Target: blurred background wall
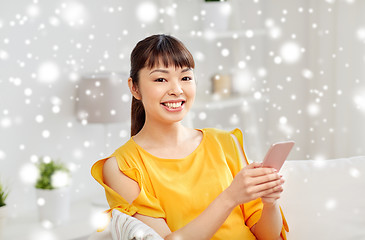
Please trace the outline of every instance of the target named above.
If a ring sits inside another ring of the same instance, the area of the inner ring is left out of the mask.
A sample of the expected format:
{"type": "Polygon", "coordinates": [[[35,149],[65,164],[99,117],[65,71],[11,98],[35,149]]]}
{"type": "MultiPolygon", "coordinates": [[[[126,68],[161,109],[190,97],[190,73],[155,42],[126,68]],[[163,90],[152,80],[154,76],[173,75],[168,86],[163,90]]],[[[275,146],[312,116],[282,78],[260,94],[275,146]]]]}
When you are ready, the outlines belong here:
{"type": "MultiPolygon", "coordinates": [[[[47,155],[71,165],[73,172],[73,200],[86,199],[102,189],[91,177],[90,168],[95,161],[110,154],[129,138],[129,122],[93,124],[79,121],[76,114],[77,92],[84,75],[108,72],[129,73],[129,54],[138,41],[151,34],[160,33],[172,34],[183,41],[194,55],[196,62],[196,76],[198,83],[198,93],[195,107],[185,123],[195,127],[219,127],[225,129],[241,128],[245,135],[246,151],[250,159],[260,162],[271,142],[294,138],[296,145],[289,159],[322,159],[337,158],[364,154],[365,126],[365,79],[364,74],[365,48],[365,2],[358,0],[288,0],[276,1],[251,0],[247,1],[229,0],[223,14],[228,15],[228,26],[220,28],[212,24],[218,17],[209,20],[211,13],[203,0],[139,0],[77,1],[16,0],[0,3],[0,176],[10,187],[9,205],[13,208],[12,215],[35,208],[32,165],[37,157],[47,155]],[[222,79],[228,79],[223,88],[214,88],[216,74],[222,79]]],[[[117,112],[130,110],[116,109],[117,112]]]]}

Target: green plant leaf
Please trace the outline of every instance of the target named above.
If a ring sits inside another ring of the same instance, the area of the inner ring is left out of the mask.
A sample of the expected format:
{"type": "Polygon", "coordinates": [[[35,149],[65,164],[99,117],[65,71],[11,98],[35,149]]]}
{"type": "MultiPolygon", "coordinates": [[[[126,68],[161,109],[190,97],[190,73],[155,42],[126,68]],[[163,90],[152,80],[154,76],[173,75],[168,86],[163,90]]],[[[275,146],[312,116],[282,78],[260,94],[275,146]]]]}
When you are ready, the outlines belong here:
{"type": "Polygon", "coordinates": [[[8,196],[9,192],[6,188],[5,190],[5,188],[1,182],[0,183],[0,207],[5,206],[6,204],[5,202],[8,196]]]}
{"type": "Polygon", "coordinates": [[[41,159],[40,163],[36,164],[39,170],[39,176],[36,182],[35,187],[39,189],[46,189],[51,190],[56,188],[52,185],[52,175],[57,171],[63,171],[68,173],[69,175],[70,171],[69,170],[63,163],[52,160],[48,162],[44,162],[44,161],[45,160],[41,159]]]}

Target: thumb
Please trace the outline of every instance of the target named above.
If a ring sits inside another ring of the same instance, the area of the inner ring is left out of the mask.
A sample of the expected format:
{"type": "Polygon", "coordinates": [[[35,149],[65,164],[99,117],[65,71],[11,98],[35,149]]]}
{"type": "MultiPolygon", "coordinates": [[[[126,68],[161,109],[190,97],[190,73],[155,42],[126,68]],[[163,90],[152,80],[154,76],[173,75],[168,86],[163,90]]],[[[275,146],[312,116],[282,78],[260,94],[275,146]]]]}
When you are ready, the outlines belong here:
{"type": "Polygon", "coordinates": [[[250,169],[258,168],[262,167],[262,163],[257,162],[253,162],[246,167],[250,169]]]}

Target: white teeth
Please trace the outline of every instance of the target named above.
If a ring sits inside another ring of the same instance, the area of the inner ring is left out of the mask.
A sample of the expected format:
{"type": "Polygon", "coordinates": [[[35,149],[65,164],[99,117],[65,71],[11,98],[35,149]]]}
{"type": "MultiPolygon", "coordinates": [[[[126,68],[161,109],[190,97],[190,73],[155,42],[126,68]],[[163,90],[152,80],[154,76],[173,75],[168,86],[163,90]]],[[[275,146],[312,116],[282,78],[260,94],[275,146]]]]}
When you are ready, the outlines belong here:
{"type": "Polygon", "coordinates": [[[171,103],[167,102],[163,104],[169,108],[177,108],[181,107],[182,103],[182,102],[171,103]]]}

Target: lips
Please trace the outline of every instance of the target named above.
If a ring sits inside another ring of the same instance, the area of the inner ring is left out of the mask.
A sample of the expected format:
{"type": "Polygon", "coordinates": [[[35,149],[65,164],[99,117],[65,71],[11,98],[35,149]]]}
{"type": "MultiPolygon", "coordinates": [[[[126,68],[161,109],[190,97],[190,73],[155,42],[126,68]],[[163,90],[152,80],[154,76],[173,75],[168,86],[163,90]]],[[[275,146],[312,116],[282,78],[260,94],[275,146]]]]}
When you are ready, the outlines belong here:
{"type": "Polygon", "coordinates": [[[173,101],[165,102],[161,103],[163,106],[169,110],[176,110],[181,109],[185,102],[184,100],[181,100],[177,101],[173,101]]]}

